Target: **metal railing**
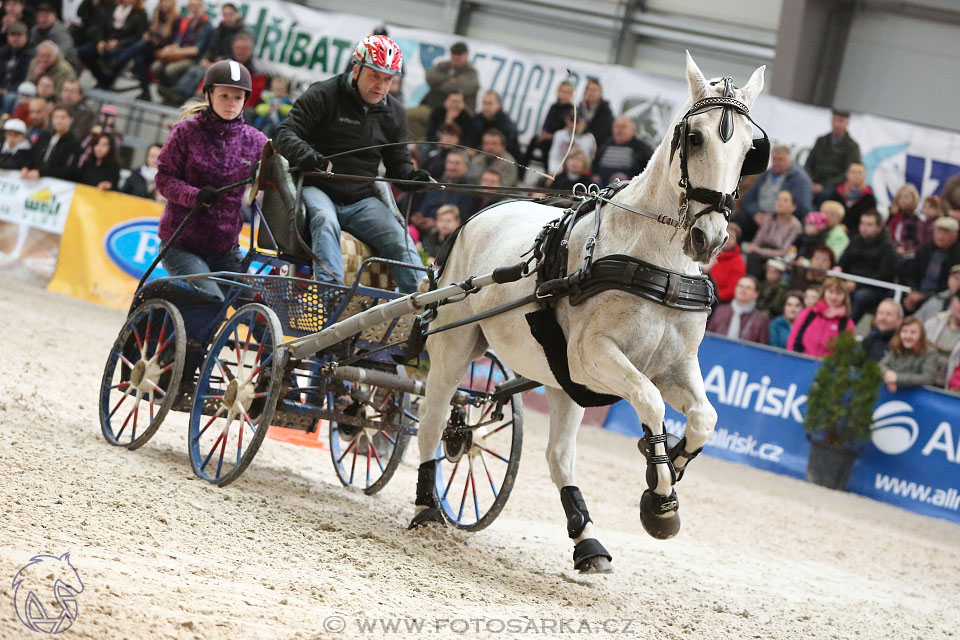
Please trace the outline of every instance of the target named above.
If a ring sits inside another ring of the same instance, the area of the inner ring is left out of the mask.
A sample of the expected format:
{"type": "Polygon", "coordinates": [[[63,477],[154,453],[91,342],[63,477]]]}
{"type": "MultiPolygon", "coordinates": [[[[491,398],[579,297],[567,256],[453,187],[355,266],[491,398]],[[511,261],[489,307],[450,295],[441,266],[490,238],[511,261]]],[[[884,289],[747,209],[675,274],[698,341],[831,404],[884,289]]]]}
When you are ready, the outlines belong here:
{"type": "Polygon", "coordinates": [[[86,91],[88,104],[98,113],[102,105],[109,104],[116,106],[118,110],[117,131],[123,135],[123,145],[132,149],[136,158],[136,162],[131,162],[131,166],[138,166],[141,162],[142,156],[151,144],[161,144],[165,141],[170,126],[177,121],[180,115],[180,109],[140,100],[123,93],[93,89],[86,91]]]}
{"type": "Polygon", "coordinates": [[[879,288],[891,290],[893,299],[900,304],[903,295],[913,290],[908,286],[845,273],[841,271],[826,271],[805,266],[797,263],[789,265],[794,268],[817,273],[822,273],[829,277],[835,277],[857,283],[879,288]]]}

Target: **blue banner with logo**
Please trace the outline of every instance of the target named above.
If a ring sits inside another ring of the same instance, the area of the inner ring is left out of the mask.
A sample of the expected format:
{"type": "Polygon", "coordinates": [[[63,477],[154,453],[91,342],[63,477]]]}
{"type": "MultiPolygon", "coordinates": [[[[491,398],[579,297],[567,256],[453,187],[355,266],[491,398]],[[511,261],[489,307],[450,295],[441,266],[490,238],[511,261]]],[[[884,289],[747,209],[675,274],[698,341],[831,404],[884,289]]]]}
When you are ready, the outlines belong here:
{"type": "MultiPolygon", "coordinates": [[[[820,362],[802,355],[707,335],[698,352],[707,395],[719,415],[715,433],[703,449],[705,454],[798,478],[805,477],[809,447],[803,427],[808,389],[820,362]]],[[[847,490],[921,513],[960,522],[960,397],[925,389],[917,389],[891,394],[884,390],[874,413],[873,437],[855,466],[847,490]]],[[[611,406],[604,427],[638,438],[644,434],[635,412],[626,401],[611,406]]],[[[667,430],[681,436],[687,419],[668,406],[665,419],[667,430]]]]}

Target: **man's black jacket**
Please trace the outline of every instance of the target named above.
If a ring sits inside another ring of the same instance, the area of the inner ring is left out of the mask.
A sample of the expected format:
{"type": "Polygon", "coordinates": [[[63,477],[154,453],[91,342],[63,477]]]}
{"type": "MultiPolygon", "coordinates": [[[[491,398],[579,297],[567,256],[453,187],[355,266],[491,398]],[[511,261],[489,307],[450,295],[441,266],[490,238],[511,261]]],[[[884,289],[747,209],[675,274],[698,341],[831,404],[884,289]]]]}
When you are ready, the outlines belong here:
{"type": "Polygon", "coordinates": [[[38,170],[41,176],[46,176],[71,181],[76,179],[77,169],[77,163],[80,153],[80,144],[73,135],[69,132],[60,138],[44,162],[44,158],[53,135],[50,131],[41,134],[36,143],[31,150],[31,158],[29,168],[38,170]]]}
{"type": "MultiPolygon", "coordinates": [[[[313,84],[295,102],[287,118],[279,126],[272,142],[294,169],[316,152],[326,156],[374,145],[408,141],[405,111],[399,100],[388,94],[383,102],[376,105],[365,105],[358,92],[352,85],[352,72],[345,73],[313,84]]],[[[376,177],[382,157],[387,177],[406,179],[413,173],[414,169],[406,144],[345,154],[331,160],[335,173],[376,177]]],[[[319,187],[337,204],[350,204],[375,195],[373,183],[331,179],[305,179],[305,184],[319,187]]]]}

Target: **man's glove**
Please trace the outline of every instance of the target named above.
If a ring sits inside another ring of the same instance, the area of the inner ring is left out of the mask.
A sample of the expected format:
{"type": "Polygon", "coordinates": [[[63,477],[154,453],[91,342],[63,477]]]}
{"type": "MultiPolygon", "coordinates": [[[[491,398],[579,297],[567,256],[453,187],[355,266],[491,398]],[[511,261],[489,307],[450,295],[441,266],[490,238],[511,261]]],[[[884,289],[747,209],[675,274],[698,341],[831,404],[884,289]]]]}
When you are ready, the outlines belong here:
{"type": "Polygon", "coordinates": [[[219,194],[218,189],[212,186],[206,186],[201,188],[196,197],[197,204],[209,207],[219,199],[219,194]]]}
{"type": "Polygon", "coordinates": [[[303,172],[326,171],[329,162],[321,153],[314,151],[299,160],[297,167],[301,173],[303,172]]]}
{"type": "MultiPolygon", "coordinates": [[[[417,169],[406,175],[403,179],[424,183],[429,183],[433,181],[431,174],[427,171],[422,169],[417,169]]],[[[417,192],[425,190],[425,185],[410,185],[402,184],[396,186],[404,192],[417,192]]]]}

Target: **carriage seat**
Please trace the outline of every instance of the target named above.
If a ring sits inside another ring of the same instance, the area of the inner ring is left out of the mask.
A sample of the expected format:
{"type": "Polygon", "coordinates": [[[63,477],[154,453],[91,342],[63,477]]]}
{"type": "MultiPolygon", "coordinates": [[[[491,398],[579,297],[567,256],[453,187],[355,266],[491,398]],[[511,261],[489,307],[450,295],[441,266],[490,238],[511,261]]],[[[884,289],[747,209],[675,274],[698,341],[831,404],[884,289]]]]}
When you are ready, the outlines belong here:
{"type": "MultiPolygon", "coordinates": [[[[261,224],[256,235],[256,243],[259,248],[276,251],[281,258],[297,263],[313,265],[308,250],[311,243],[308,223],[304,205],[296,201],[296,184],[291,174],[288,161],[274,149],[272,142],[268,140],[264,147],[252,194],[263,191],[261,224]],[[271,231],[277,243],[271,242],[271,236],[266,227],[271,231]]],[[[355,281],[363,260],[376,255],[370,247],[349,233],[342,231],[340,240],[343,260],[345,284],[350,285],[355,281]]],[[[392,291],[396,286],[389,266],[375,263],[365,268],[361,278],[361,285],[392,291]]],[[[382,183],[375,183],[379,196],[392,210],[397,208],[387,186],[382,183]]]]}

